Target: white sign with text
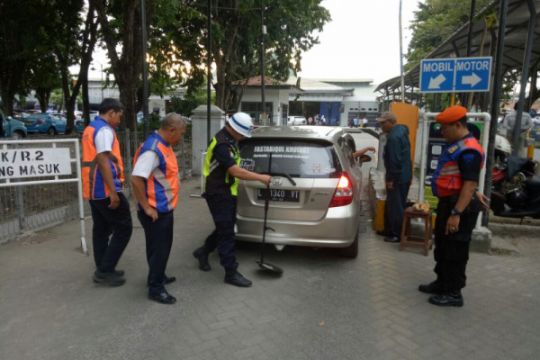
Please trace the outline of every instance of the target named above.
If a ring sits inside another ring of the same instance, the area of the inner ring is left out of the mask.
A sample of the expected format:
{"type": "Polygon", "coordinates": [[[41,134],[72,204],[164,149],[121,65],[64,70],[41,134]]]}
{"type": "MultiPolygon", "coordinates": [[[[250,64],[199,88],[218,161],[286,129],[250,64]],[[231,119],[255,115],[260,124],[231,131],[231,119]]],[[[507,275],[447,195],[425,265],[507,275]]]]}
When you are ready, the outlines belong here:
{"type": "Polygon", "coordinates": [[[0,179],[10,179],[36,177],[43,177],[63,175],[71,175],[72,173],[69,148],[29,148],[25,149],[0,149],[0,179]]]}

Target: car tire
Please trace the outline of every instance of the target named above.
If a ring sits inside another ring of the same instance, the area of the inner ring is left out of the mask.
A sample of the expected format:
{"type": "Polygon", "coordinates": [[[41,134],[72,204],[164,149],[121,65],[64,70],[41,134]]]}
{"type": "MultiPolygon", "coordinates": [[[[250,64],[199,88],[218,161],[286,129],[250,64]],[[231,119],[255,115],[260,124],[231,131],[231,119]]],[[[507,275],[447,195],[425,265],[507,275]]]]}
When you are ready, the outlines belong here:
{"type": "Polygon", "coordinates": [[[342,248],[340,252],[341,256],[353,259],[357,257],[358,253],[359,239],[359,230],[357,230],[355,239],[351,245],[345,248],[342,248]]]}
{"type": "Polygon", "coordinates": [[[12,135],[12,139],[17,140],[23,139],[25,134],[20,131],[15,131],[12,135]]]}
{"type": "Polygon", "coordinates": [[[56,135],[57,132],[56,131],[54,127],[50,127],[47,132],[48,135],[52,136],[56,135]]]}

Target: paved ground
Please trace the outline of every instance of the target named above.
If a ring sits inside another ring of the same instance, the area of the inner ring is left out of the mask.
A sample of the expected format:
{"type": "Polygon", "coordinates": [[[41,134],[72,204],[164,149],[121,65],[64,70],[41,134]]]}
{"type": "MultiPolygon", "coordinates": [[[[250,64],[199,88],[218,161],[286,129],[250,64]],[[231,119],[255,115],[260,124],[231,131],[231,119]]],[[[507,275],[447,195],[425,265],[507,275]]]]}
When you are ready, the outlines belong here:
{"type": "Polygon", "coordinates": [[[343,259],[331,251],[294,248],[286,248],[283,253],[271,249],[270,260],[283,267],[286,273],[279,279],[263,277],[256,272],[257,247],[243,245],[239,250],[241,270],[255,282],[251,289],[238,289],[223,283],[223,274],[214,256],[212,273],[203,273],[197,270],[190,253],[211,229],[210,217],[202,200],[188,197],[195,189],[196,181],[184,183],[182,202],[176,216],[176,237],[168,273],[180,279],[168,289],[180,299],[174,307],[149,302],[145,296],[146,267],[141,227],[137,227],[119,268],[126,270],[128,282],[121,288],[102,288],[91,283],[92,259],[75,251],[78,244],[77,222],[73,222],[0,247],[0,359],[12,360],[41,359],[130,359],[423,359],[537,359],[540,351],[540,293],[539,238],[523,237],[519,243],[528,250],[520,256],[497,256],[472,253],[469,269],[469,285],[464,291],[466,305],[462,308],[437,308],[427,303],[427,296],[416,291],[417,284],[432,279],[432,257],[425,257],[414,251],[399,252],[396,245],[385,243],[367,227],[361,237],[359,258],[352,260],[343,259]]]}

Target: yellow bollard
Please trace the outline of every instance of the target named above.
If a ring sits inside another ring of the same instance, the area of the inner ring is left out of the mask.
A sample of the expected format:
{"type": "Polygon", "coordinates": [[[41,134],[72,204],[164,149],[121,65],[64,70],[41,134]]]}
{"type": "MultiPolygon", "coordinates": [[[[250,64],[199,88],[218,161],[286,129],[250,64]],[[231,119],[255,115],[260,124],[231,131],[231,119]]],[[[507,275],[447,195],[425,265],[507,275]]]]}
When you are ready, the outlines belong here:
{"type": "Polygon", "coordinates": [[[375,203],[375,211],[373,223],[373,230],[381,232],[384,231],[384,216],[385,200],[381,200],[377,199],[375,203]]]}
{"type": "Polygon", "coordinates": [[[534,154],[535,146],[533,144],[529,144],[527,148],[527,158],[531,160],[535,159],[534,158],[534,154]]]}

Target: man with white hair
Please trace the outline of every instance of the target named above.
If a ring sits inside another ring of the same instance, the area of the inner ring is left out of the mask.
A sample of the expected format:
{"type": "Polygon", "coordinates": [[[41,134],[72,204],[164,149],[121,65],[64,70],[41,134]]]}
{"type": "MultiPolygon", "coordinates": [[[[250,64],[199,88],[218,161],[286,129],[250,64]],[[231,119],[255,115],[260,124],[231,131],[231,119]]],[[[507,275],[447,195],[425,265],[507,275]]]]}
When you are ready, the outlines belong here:
{"type": "Polygon", "coordinates": [[[173,146],[179,144],[186,130],[187,124],[183,117],[175,113],[168,113],[162,122],[159,129],[151,134],[144,143],[140,146],[135,155],[135,163],[131,179],[134,194],[138,204],[138,218],[145,232],[147,261],[149,266],[149,271],[147,281],[149,299],[164,304],[172,304],[176,303],[176,298],[168,293],[164,285],[174,281],[175,277],[166,277],[165,272],[173,240],[174,209],[176,208],[180,186],[178,174],[179,170],[173,146]]]}

